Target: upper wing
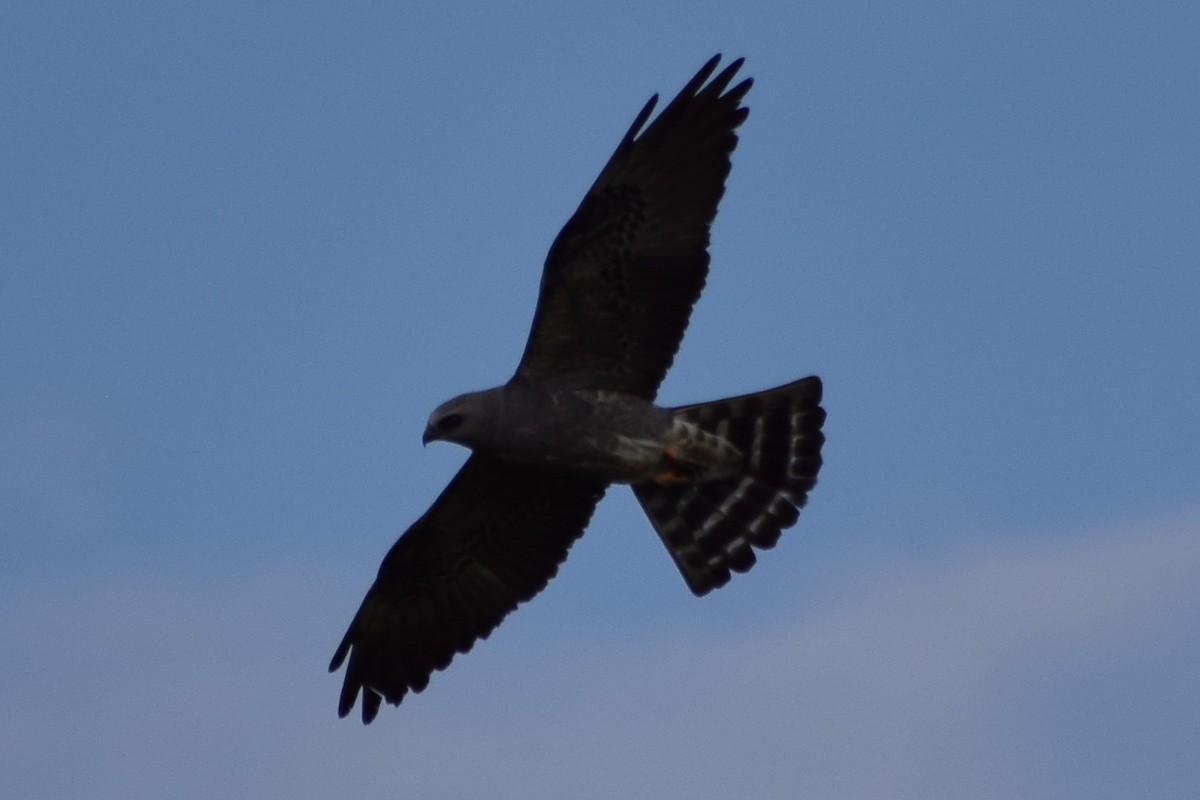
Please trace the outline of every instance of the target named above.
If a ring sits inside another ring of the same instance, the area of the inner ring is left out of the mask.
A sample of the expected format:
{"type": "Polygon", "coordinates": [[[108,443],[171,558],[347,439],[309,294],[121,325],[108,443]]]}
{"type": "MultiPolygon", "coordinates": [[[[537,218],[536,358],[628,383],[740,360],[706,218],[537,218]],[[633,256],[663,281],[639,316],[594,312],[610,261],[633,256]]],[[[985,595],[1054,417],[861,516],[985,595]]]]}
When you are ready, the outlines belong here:
{"type": "Polygon", "coordinates": [[[444,669],[456,653],[466,653],[478,639],[486,637],[509,612],[544,588],[583,531],[607,485],[473,454],[429,510],[401,536],[384,558],[377,577],[331,661],[330,671],[336,671],[350,655],[339,703],[339,716],[345,717],[363,692],[362,718],[365,724],[374,720],[383,699],[398,705],[408,690],[422,691],[434,670],[444,669]]]}
{"type": "Polygon", "coordinates": [[[709,61],[646,129],[641,131],[657,101],[657,94],[645,105],[579,207],[553,243],[546,260],[536,312],[517,376],[536,379],[579,373],[590,387],[623,391],[652,400],[673,359],[707,275],[709,231],[730,170],[730,156],[738,141],[734,132],[749,113],[740,103],[752,84],[750,78],[725,91],[743,62],[738,58],[705,85],[720,60],[719,54],[709,61]]]}

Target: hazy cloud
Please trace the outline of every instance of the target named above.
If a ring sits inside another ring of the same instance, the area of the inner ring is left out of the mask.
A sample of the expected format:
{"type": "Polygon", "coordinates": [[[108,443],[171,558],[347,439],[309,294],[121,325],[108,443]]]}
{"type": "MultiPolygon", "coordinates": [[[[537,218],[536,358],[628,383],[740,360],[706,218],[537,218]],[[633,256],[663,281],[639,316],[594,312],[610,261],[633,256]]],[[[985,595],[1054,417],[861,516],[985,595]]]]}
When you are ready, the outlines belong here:
{"type": "Polygon", "coordinates": [[[439,676],[428,694],[387,712],[371,729],[333,717],[337,681],[321,670],[345,604],[319,588],[319,566],[263,575],[23,591],[5,599],[5,641],[19,643],[3,666],[7,728],[0,782],[6,796],[357,796],[788,797],[1025,797],[1043,795],[1092,797],[1167,796],[1199,775],[1183,755],[1200,730],[1200,702],[1193,678],[1200,643],[1200,540],[1195,515],[1041,540],[1027,538],[877,574],[764,633],[666,636],[653,644],[566,650],[547,638],[530,647],[502,635],[439,676]],[[1097,712],[1130,718],[1129,736],[1096,742],[1072,734],[1091,703],[1097,712]],[[1143,711],[1157,721],[1150,731],[1135,727],[1143,711]],[[1153,698],[1136,691],[1140,680],[1156,682],[1153,698]]]}

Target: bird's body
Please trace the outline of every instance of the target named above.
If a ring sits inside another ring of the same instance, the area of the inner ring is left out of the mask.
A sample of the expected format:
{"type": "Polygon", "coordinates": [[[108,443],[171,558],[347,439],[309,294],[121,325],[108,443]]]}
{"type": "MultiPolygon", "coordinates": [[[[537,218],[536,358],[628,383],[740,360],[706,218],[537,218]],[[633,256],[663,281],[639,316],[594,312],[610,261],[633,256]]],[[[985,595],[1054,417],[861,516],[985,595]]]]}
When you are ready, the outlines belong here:
{"type": "Polygon", "coordinates": [[[672,415],[670,411],[629,393],[530,383],[516,379],[502,387],[461,395],[440,406],[432,415],[423,440],[445,440],[486,452],[501,459],[538,467],[555,468],[612,483],[632,484],[655,480],[674,468],[713,478],[731,474],[742,454],[732,443],[672,415]]]}
{"type": "Polygon", "coordinates": [[[667,408],[654,405],[659,385],[670,366],[707,275],[709,228],[722,195],[751,80],[730,85],[742,62],[738,59],[712,78],[720,57],[712,58],[647,127],[657,96],[644,106],[582,202],[549,249],[528,342],[513,379],[502,386],[455,397],[432,412],[423,441],[444,440],[468,446],[473,454],[431,507],[393,545],[332,659],[331,671],[348,661],[338,712],[345,717],[361,694],[363,722],[372,721],[384,700],[397,705],[408,692],[425,689],[431,674],[489,634],[508,613],[546,587],[610,484],[629,484],[692,592],[702,596],[755,564],[754,548],[769,549],[796,520],[820,469],[824,416],[821,381],[813,376],[763,392],[696,405],[667,408]]]}

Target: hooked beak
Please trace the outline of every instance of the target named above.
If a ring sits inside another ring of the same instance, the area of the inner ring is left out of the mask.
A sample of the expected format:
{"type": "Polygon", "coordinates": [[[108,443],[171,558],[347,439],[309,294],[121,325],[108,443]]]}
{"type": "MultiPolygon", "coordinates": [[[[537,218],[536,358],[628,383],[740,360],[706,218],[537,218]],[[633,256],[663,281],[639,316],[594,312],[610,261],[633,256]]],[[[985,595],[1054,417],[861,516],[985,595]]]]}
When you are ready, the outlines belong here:
{"type": "Polygon", "coordinates": [[[432,427],[427,427],[422,436],[422,445],[425,446],[430,442],[438,438],[432,427]]]}

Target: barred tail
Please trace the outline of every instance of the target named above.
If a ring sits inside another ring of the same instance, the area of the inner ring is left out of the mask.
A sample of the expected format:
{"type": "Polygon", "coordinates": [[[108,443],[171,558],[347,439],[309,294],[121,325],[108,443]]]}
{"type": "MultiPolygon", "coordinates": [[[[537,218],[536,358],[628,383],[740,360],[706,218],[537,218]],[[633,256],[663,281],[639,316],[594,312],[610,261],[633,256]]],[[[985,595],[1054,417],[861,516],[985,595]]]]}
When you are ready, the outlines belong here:
{"type": "Polygon", "coordinates": [[[794,525],[822,466],[823,424],[827,415],[821,406],[822,383],[815,375],[768,391],[713,402],[671,409],[676,416],[730,441],[745,455],[740,476],[680,486],[664,486],[654,483],[633,485],[633,491],[675,561],[690,589],[699,597],[729,582],[731,570],[745,573],[757,561],[751,545],[763,550],[774,546],[784,529],[794,525]]]}

